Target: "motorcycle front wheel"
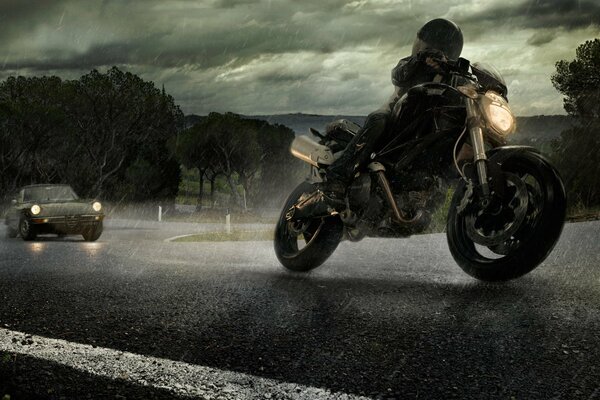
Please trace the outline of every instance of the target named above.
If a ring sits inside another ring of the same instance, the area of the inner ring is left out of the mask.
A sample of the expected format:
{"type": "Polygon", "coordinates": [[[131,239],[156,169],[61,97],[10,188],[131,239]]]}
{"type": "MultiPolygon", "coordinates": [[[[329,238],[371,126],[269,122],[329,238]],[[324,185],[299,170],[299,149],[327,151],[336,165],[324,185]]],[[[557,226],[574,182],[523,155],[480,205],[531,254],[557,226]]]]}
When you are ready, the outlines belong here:
{"type": "Polygon", "coordinates": [[[447,239],[452,256],[461,268],[472,277],[485,281],[504,281],[516,278],[526,274],[538,266],[549,254],[558,240],[564,224],[566,209],[566,197],[562,180],[553,166],[540,154],[530,151],[517,151],[507,156],[497,157],[492,156],[489,162],[498,162],[507,182],[504,191],[504,197],[500,210],[490,214],[476,208],[461,212],[456,212],[467,193],[467,184],[462,180],[455,192],[450,206],[447,223],[447,239]]]}
{"type": "Polygon", "coordinates": [[[290,195],[284,205],[276,226],[274,238],[274,247],[277,258],[284,267],[294,272],[307,272],[319,266],[328,259],[335,250],[342,238],[343,232],[343,224],[338,216],[332,216],[288,221],[286,214],[303,195],[311,193],[315,190],[314,186],[307,182],[302,182],[290,195]]]}

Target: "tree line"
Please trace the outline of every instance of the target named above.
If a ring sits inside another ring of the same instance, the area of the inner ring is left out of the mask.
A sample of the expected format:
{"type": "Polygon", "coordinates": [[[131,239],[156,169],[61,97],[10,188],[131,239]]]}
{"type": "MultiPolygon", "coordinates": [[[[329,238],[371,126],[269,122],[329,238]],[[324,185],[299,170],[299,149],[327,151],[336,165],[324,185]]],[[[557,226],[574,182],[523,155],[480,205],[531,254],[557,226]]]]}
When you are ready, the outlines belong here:
{"type": "Polygon", "coordinates": [[[170,151],[180,160],[181,164],[190,169],[195,168],[199,171],[199,190],[196,204],[200,208],[205,201],[204,186],[208,184],[209,203],[214,204],[215,185],[217,178],[222,178],[228,186],[235,205],[247,206],[248,201],[254,205],[269,206],[276,206],[298,180],[301,163],[292,158],[289,152],[290,145],[295,136],[294,132],[288,127],[277,124],[272,125],[263,120],[249,119],[233,113],[210,113],[207,117],[202,117],[190,128],[171,140],[170,151]]]}
{"type": "Polygon", "coordinates": [[[586,41],[577,48],[575,59],[570,61],[562,60],[556,63],[556,72],[551,79],[556,89],[564,95],[564,107],[568,114],[574,117],[577,122],[575,126],[562,132],[560,138],[552,143],[552,152],[551,156],[562,176],[566,186],[570,207],[572,211],[579,209],[597,209],[600,205],[600,39],[586,41]]]}
{"type": "Polygon", "coordinates": [[[180,171],[179,162],[166,151],[166,142],[183,128],[183,114],[171,96],[135,75],[113,67],[103,74],[95,70],[75,80],[63,80],[57,77],[10,77],[0,83],[0,193],[9,196],[20,186],[35,183],[70,183],[81,196],[137,200],[152,198],[172,197],[177,193],[180,171]]]}
{"type": "Polygon", "coordinates": [[[103,73],[94,70],[74,80],[63,80],[55,76],[29,77],[10,77],[0,83],[0,198],[7,198],[23,185],[38,183],[68,183],[83,197],[123,201],[174,200],[178,193],[181,177],[181,166],[198,169],[200,178],[198,204],[202,205],[205,182],[210,184],[210,199],[214,196],[216,179],[225,179],[231,201],[227,206],[261,205],[280,201],[284,188],[291,181],[288,174],[294,163],[288,150],[294,135],[292,130],[281,125],[272,125],[264,121],[248,119],[231,113],[222,114],[214,113],[199,119],[193,127],[184,130],[184,116],[172,97],[149,81],[145,81],[138,76],[114,67],[103,73]]]}

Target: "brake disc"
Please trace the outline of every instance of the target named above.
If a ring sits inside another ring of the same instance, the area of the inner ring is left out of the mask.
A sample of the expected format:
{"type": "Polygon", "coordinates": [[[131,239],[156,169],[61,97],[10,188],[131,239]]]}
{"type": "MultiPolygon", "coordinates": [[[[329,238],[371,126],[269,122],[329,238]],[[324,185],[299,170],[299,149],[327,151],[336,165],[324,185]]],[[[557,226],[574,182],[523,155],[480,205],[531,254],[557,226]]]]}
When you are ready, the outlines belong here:
{"type": "Polygon", "coordinates": [[[494,212],[484,209],[474,209],[465,216],[466,233],[471,240],[476,243],[487,247],[499,245],[510,239],[520,227],[527,213],[529,198],[526,184],[517,175],[505,172],[504,175],[506,183],[506,187],[504,191],[504,198],[500,200],[500,206],[498,210],[494,212]]]}

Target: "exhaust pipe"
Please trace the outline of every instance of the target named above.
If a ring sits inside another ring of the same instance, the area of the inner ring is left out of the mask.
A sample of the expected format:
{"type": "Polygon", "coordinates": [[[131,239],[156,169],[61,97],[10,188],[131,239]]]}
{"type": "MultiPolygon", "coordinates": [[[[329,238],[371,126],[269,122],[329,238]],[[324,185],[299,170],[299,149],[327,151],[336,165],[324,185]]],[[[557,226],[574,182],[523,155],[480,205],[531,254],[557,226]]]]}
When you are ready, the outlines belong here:
{"type": "Polygon", "coordinates": [[[320,165],[330,165],[334,160],[333,154],[330,148],[317,142],[306,136],[298,136],[293,141],[290,148],[291,154],[303,161],[316,167],[320,165]]]}

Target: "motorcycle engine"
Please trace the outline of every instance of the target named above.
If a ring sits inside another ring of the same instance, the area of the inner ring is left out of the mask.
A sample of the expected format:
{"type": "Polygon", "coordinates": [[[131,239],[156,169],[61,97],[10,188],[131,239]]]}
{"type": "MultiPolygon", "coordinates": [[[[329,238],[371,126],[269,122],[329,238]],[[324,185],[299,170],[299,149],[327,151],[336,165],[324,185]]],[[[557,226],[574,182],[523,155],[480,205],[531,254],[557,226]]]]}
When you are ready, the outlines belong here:
{"type": "Polygon", "coordinates": [[[362,231],[382,237],[400,237],[407,236],[424,231],[430,225],[432,212],[443,204],[446,198],[447,187],[439,176],[432,176],[426,172],[418,173],[413,172],[394,177],[390,184],[396,203],[405,215],[411,217],[419,214],[422,216],[410,224],[400,224],[394,220],[392,211],[387,202],[385,194],[369,174],[362,174],[353,182],[349,189],[349,200],[351,209],[357,214],[358,218],[354,225],[362,231]]]}

